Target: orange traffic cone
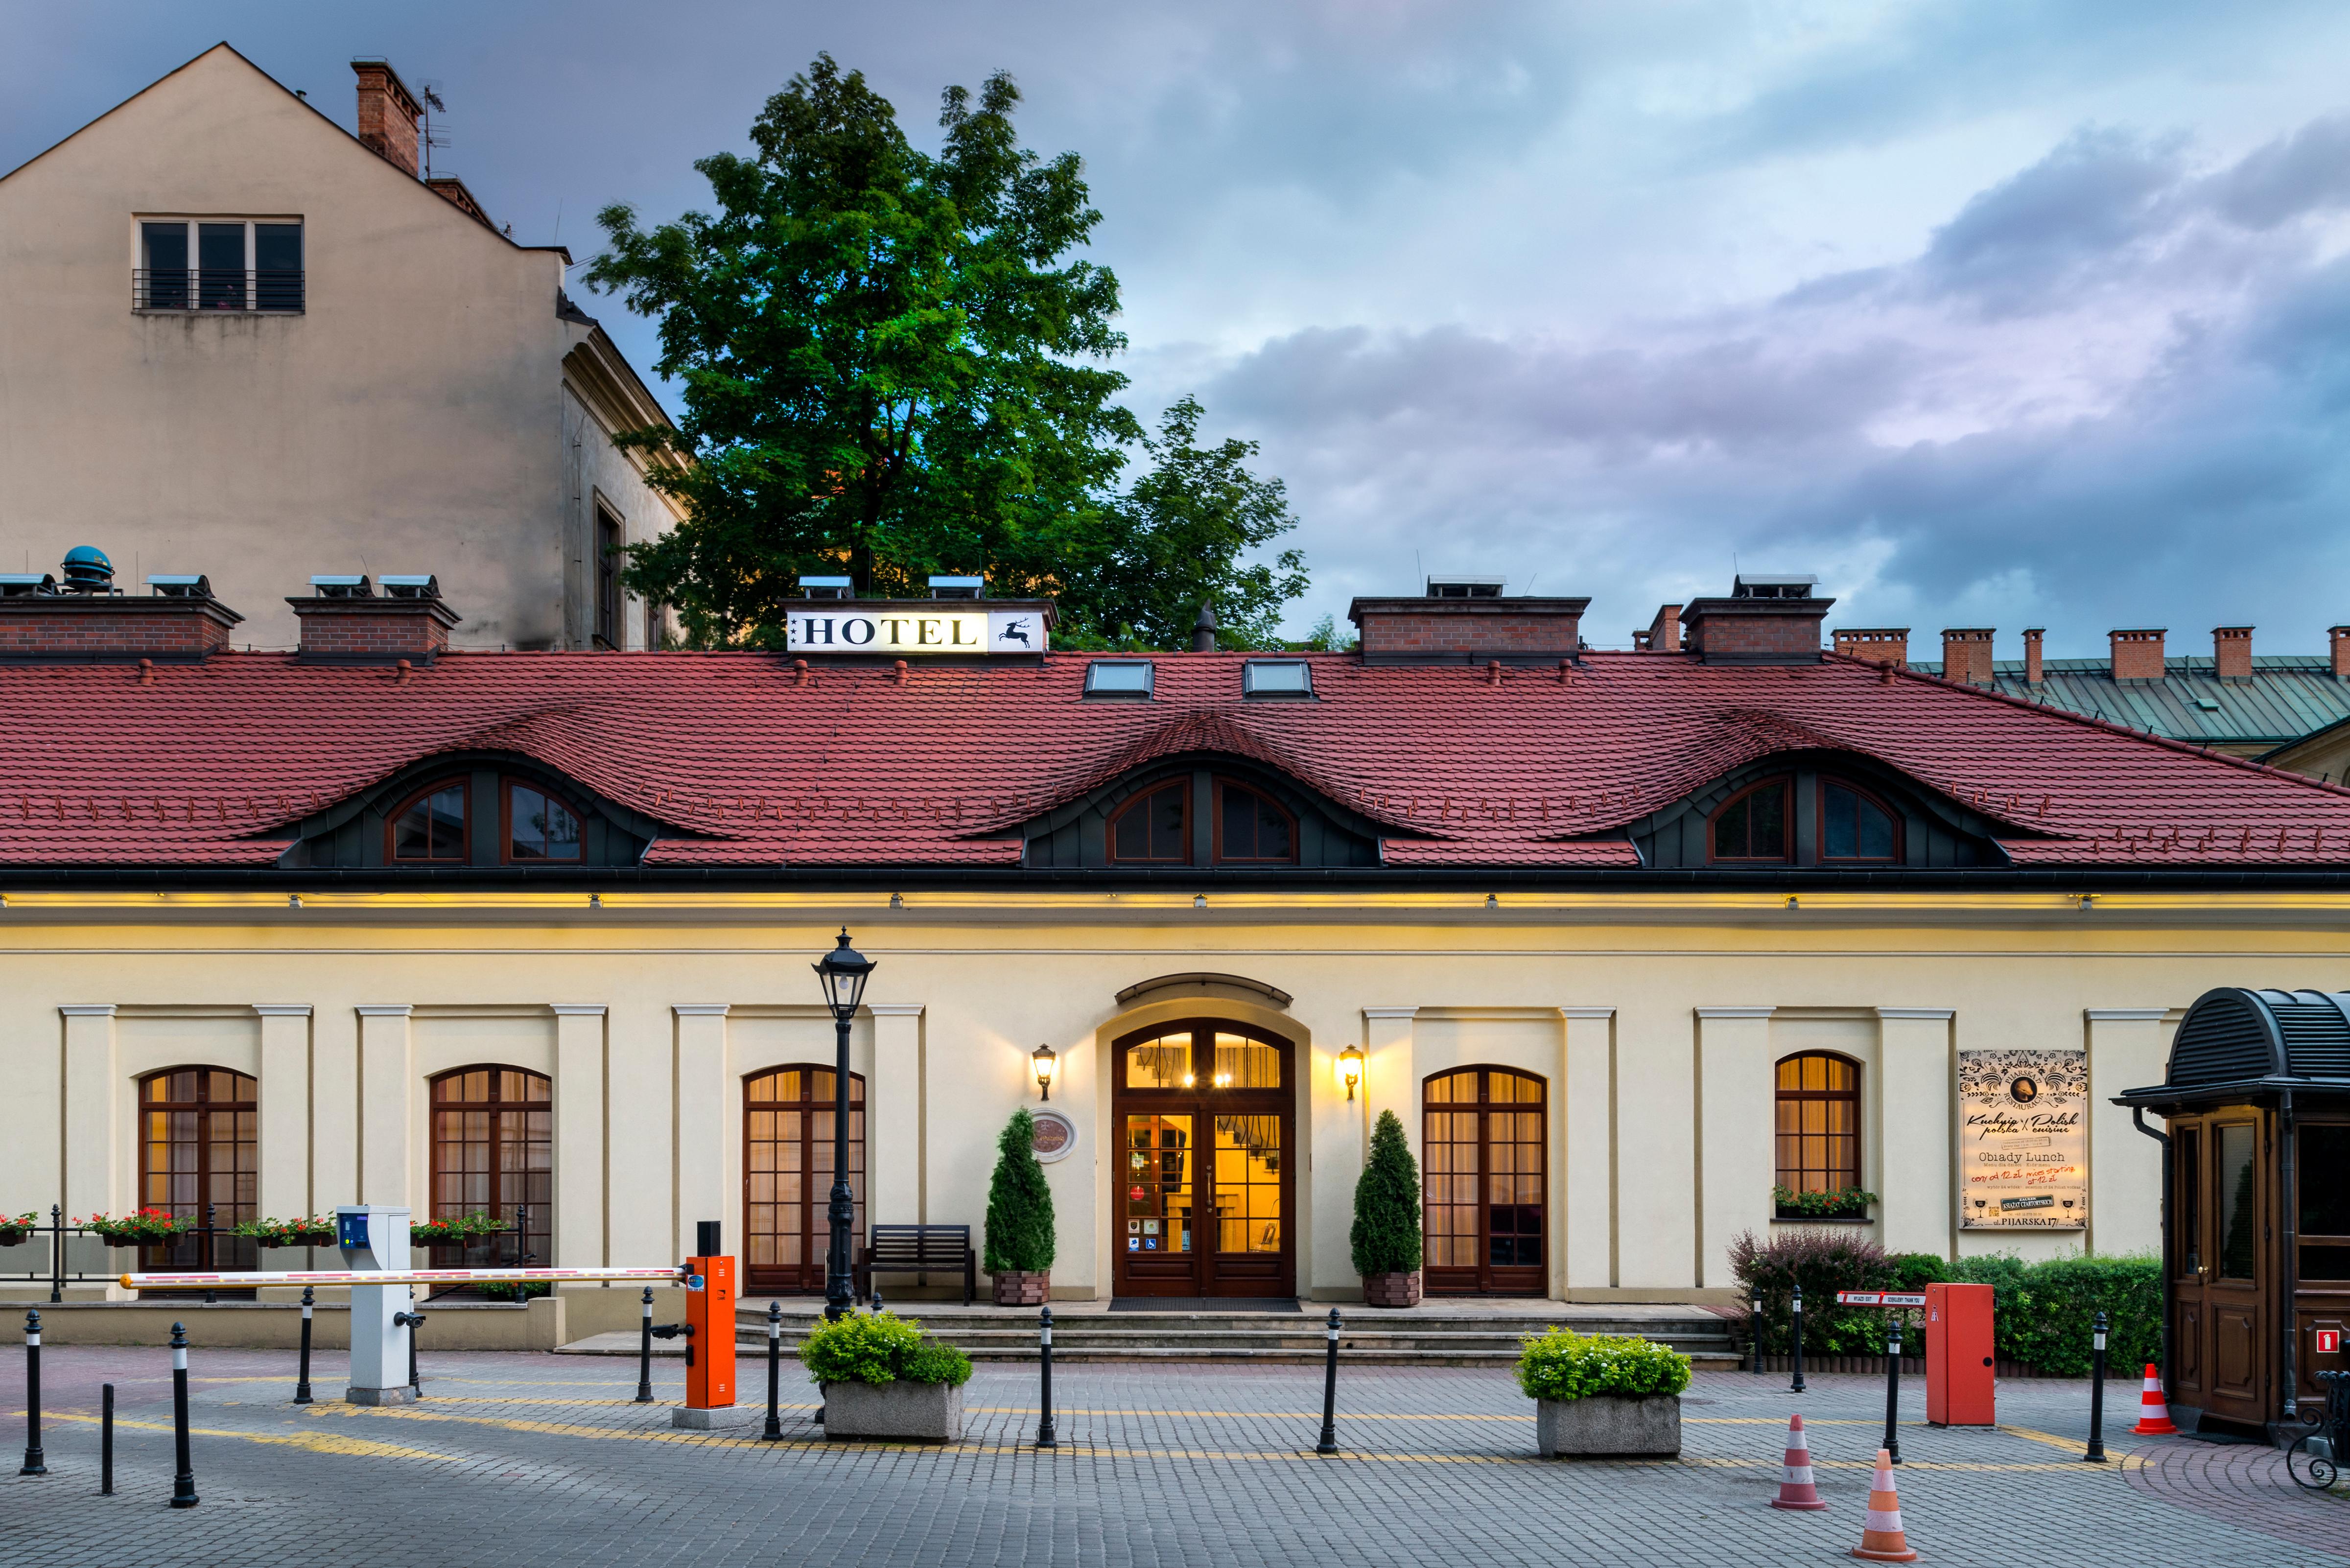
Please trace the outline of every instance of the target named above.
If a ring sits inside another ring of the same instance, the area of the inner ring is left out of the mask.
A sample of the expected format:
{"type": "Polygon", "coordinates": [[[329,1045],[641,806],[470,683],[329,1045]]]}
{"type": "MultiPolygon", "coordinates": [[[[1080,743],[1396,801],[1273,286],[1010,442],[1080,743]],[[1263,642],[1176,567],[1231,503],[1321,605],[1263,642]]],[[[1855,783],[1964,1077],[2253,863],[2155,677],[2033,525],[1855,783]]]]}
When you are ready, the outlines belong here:
{"type": "Polygon", "coordinates": [[[1772,1508],[1794,1511],[1824,1511],[1828,1505],[1818,1497],[1803,1418],[1799,1412],[1792,1416],[1784,1450],[1783,1480],[1777,1497],[1767,1504],[1772,1508]]]}
{"type": "Polygon", "coordinates": [[[2168,1416],[2164,1394],[2155,1364],[2147,1364],[2141,1402],[2141,1419],[2130,1429],[2134,1435],[2176,1435],[2177,1429],[2168,1416]]]}
{"type": "Polygon", "coordinates": [[[1852,1550],[1851,1555],[1866,1560],[1896,1563],[1916,1562],[1919,1554],[1906,1543],[1888,1450],[1881,1448],[1877,1453],[1874,1476],[1861,1545],[1852,1550]]]}

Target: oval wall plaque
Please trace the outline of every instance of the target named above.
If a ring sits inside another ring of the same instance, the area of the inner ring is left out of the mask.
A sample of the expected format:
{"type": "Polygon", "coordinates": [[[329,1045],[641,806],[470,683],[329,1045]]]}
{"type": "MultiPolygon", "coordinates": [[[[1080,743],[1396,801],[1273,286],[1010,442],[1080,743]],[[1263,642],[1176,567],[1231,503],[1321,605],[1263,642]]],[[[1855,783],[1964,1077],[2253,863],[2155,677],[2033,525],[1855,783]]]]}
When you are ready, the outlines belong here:
{"type": "Polygon", "coordinates": [[[1077,1134],[1074,1123],[1059,1112],[1048,1108],[1033,1111],[1035,1130],[1032,1147],[1039,1162],[1049,1163],[1066,1158],[1076,1147],[1077,1134]]]}

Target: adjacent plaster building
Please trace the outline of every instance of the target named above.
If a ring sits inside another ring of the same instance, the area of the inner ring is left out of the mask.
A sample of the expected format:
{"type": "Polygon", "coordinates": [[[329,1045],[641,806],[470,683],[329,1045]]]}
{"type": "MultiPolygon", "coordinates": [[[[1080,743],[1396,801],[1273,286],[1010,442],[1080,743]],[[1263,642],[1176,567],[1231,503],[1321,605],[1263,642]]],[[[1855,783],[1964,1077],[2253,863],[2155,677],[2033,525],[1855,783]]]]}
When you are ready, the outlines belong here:
{"type": "Polygon", "coordinates": [[[104,549],[127,587],[149,573],[203,574],[246,615],[236,645],[291,649],[297,628],[282,598],[312,574],[434,574],[457,617],[456,647],[584,649],[658,645],[659,614],[619,594],[612,548],[665,532],[678,514],[645,483],[645,459],[615,447],[614,432],[662,423],[660,408],[602,330],[566,295],[563,249],[519,244],[492,223],[459,181],[419,179],[416,99],[388,64],[358,62],[357,136],[221,44],[0,179],[0,570],[47,572],[78,545],[104,549]]]}

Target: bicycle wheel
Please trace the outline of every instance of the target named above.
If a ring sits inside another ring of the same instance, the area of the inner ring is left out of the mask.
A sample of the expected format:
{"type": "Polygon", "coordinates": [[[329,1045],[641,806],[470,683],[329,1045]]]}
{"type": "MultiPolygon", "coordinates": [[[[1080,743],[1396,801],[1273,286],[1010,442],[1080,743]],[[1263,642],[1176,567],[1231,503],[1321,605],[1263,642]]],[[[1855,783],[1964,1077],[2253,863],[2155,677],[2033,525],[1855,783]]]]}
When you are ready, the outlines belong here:
{"type": "Polygon", "coordinates": [[[2338,1468],[2331,1457],[2309,1447],[2313,1440],[2322,1434],[2313,1433],[2299,1438],[2286,1452],[2287,1470],[2296,1484],[2306,1490],[2325,1490],[2334,1485],[2338,1476],[2338,1468]]]}

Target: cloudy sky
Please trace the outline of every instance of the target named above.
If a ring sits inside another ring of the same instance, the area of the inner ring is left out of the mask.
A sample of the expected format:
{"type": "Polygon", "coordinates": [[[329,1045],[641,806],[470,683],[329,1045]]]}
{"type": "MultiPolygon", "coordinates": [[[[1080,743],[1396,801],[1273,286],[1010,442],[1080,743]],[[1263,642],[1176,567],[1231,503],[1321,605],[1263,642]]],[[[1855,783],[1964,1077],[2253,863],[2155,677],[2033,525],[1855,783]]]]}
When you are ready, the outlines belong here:
{"type": "MultiPolygon", "coordinates": [[[[1725,588],[1734,568],[1813,571],[1840,600],[1831,624],[1912,626],[1921,658],[1943,625],[1995,625],[2005,659],[2023,625],[2046,624],[2053,654],[2102,653],[2108,627],[2168,625],[2172,651],[2209,651],[2208,628],[2254,622],[2262,651],[2317,651],[2350,597],[2350,8],[2334,0],[1189,0],[1180,6],[1081,0],[495,4],[54,5],[8,0],[10,48],[0,65],[0,168],[12,166],[220,38],[349,124],[352,55],[381,54],[446,97],[452,144],[440,156],[521,239],[594,250],[593,211],[619,199],[657,221],[705,199],[691,160],[739,146],[763,99],[820,49],[862,69],[928,139],[940,88],[1007,67],[1021,81],[1028,145],[1083,154],[1104,219],[1094,249],[1123,279],[1137,410],[1197,391],[1216,431],[1253,438],[1291,486],[1315,586],[1294,625],[1439,570],[1505,574],[1514,591],[1592,595],[1591,640],[1623,645],[1662,601],[1725,588]]],[[[652,358],[651,331],[608,298],[588,302],[641,367],[652,358]]]]}

